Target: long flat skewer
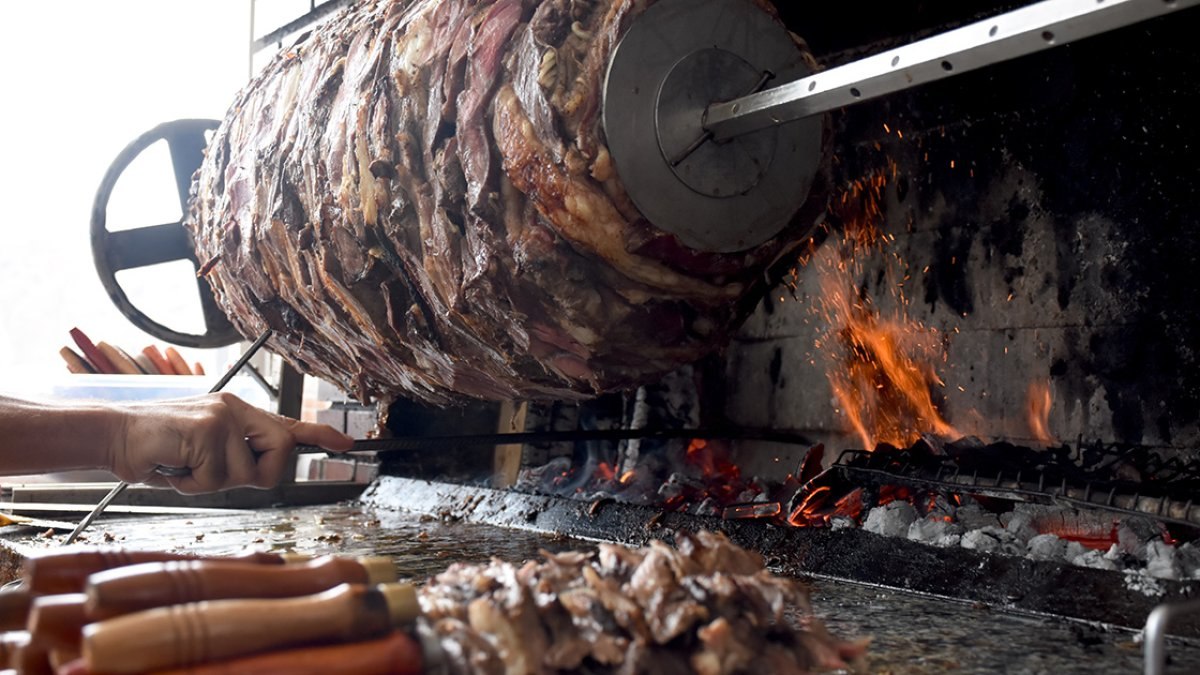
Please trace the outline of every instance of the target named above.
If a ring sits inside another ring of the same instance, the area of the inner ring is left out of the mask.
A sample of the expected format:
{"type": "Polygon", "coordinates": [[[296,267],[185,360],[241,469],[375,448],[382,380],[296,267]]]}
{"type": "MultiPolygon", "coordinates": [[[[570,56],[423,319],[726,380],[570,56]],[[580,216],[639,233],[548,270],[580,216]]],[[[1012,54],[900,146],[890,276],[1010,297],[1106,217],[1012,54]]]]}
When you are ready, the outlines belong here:
{"type": "Polygon", "coordinates": [[[703,127],[719,141],[851,105],[1089,37],[1200,4],[1200,0],[1045,0],[775,87],[726,102],[712,104],[707,108],[703,127]]]}

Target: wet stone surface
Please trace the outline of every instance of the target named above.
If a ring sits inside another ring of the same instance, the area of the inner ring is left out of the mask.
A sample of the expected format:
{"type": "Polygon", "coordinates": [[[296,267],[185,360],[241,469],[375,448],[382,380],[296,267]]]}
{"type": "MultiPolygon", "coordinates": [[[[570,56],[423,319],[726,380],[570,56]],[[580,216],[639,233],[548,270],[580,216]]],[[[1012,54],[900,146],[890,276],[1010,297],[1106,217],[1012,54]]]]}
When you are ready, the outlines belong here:
{"type": "MultiPolygon", "coordinates": [[[[1002,673],[1025,675],[1072,673],[1142,673],[1142,649],[1133,632],[1122,630],[1106,630],[1078,623],[1009,614],[969,604],[841,582],[814,580],[812,589],[814,609],[836,635],[871,635],[866,672],[894,675],[915,675],[919,673],[1002,673]]],[[[1167,649],[1171,660],[1166,672],[1179,674],[1200,672],[1200,645],[1171,641],[1167,649]]]]}
{"type": "MultiPolygon", "coordinates": [[[[1019,616],[967,604],[824,579],[811,580],[814,607],[833,633],[843,637],[872,636],[865,672],[895,674],[938,673],[1132,673],[1141,671],[1142,648],[1131,631],[1108,631],[1070,622],[1019,616]]],[[[243,515],[117,519],[101,521],[87,536],[87,544],[226,555],[248,549],[321,553],[392,555],[402,577],[422,580],[456,561],[481,562],[494,556],[514,562],[536,556],[540,549],[590,548],[593,544],[577,539],[366,508],[354,504],[247,512],[243,515]]],[[[59,546],[65,535],[45,536],[31,532],[7,537],[1,542],[18,554],[26,555],[59,546]]],[[[1169,645],[1170,673],[1200,672],[1200,644],[1179,642],[1169,645]]]]}

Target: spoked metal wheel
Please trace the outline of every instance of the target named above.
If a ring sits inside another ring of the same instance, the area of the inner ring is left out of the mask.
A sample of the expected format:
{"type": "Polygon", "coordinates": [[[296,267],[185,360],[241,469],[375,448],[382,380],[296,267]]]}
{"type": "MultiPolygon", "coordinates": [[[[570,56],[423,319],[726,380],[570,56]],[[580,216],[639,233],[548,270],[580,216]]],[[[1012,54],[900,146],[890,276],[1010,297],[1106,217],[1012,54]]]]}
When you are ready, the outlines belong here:
{"type": "Polygon", "coordinates": [[[202,163],[207,142],[206,133],[217,128],[219,121],[204,119],[182,119],[161,124],[136,139],[121,152],[110,166],[97,191],[91,218],[91,239],[94,262],[101,281],[109,296],[124,316],[141,329],[155,337],[177,345],[201,348],[211,348],[230,345],[243,339],[216,304],[208,283],[202,279],[196,278],[202,307],[205,331],[199,334],[181,332],[163,325],[132,304],[116,276],[119,271],[187,259],[197,270],[199,265],[182,221],[125,230],[110,231],[108,227],[108,204],[119,178],[141,153],[159,141],[167,141],[181,212],[186,218],[192,176],[202,163]]]}

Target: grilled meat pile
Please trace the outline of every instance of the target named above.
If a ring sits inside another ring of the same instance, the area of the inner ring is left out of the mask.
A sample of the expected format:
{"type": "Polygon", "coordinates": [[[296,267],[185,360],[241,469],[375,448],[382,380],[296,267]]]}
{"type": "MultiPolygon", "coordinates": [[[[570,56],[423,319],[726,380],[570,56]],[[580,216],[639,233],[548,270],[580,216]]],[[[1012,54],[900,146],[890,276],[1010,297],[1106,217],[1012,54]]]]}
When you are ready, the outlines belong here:
{"type": "Polygon", "coordinates": [[[674,674],[799,673],[842,668],[862,654],[866,643],[846,643],[832,638],[811,614],[805,590],[796,582],[767,572],[760,556],[731,544],[722,534],[680,535],[676,549],[657,541],[639,550],[601,543],[598,554],[578,552],[544,554],[544,561],[530,561],[519,567],[498,560],[486,565],[455,564],[429,582],[418,596],[426,619],[431,621],[456,674],[590,672],[674,674]]]}
{"type": "Polygon", "coordinates": [[[402,395],[438,404],[461,399],[576,399],[650,380],[721,346],[752,305],[769,265],[806,236],[822,204],[815,196],[780,236],[746,252],[718,255],[692,250],[644,220],[627,196],[605,144],[600,117],[602,86],[610,55],[626,28],[653,0],[363,0],[344,11],[282,53],[240,94],[214,137],[196,179],[189,222],[198,258],[221,307],[245,336],[274,329],[271,346],[303,371],[328,379],[365,401],[402,395]]]}

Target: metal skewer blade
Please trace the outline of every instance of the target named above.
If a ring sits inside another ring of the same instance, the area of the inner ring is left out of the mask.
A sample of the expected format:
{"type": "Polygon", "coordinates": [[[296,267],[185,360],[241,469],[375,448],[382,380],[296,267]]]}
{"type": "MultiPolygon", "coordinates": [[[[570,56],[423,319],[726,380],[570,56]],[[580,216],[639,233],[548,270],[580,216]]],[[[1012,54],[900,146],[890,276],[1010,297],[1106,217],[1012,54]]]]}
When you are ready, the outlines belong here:
{"type": "MultiPolygon", "coordinates": [[[[72,544],[108,506],[117,497],[129,487],[129,483],[125,481],[119,481],[79,523],[64,541],[64,546],[72,544]]],[[[236,374],[242,369],[271,336],[271,330],[267,329],[250,345],[246,351],[209,390],[210,394],[220,392],[236,374]]],[[[155,468],[155,474],[170,477],[180,477],[190,474],[190,467],[169,467],[160,465],[155,468]]]]}
{"type": "Polygon", "coordinates": [[[1200,0],[1046,0],[997,16],[738,99],[709,105],[703,126],[719,141],[816,115],[1099,34],[1200,4],[1200,0]]]}
{"type": "Polygon", "coordinates": [[[100,501],[78,524],[66,538],[63,545],[69,545],[73,543],[107,507],[111,502],[128,488],[129,483],[120,480],[100,501]]]}

